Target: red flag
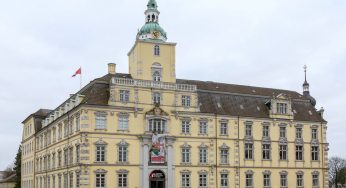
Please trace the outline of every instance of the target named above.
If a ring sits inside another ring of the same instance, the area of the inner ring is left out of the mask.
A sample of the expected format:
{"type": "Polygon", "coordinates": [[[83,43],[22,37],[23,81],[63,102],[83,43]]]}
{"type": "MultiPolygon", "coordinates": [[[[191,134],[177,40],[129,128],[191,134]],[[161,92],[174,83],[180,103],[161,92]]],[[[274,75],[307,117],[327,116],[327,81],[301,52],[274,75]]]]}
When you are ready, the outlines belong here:
{"type": "Polygon", "coordinates": [[[79,74],[81,75],[82,71],[81,72],[81,68],[80,68],[71,76],[74,77],[79,74]]]}

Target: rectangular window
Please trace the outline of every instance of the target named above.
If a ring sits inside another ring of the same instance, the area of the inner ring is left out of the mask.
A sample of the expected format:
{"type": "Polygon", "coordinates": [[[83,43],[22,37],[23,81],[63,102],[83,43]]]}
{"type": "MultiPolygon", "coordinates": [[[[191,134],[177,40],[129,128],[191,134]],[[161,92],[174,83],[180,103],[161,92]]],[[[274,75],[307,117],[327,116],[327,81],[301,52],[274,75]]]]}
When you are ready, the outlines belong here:
{"type": "Polygon", "coordinates": [[[97,113],[99,114],[96,114],[95,121],[95,125],[96,129],[106,129],[106,114],[101,113],[97,113]]]}
{"type": "Polygon", "coordinates": [[[118,120],[119,121],[118,124],[118,129],[121,130],[128,130],[128,121],[129,123],[128,117],[120,116],[118,120]]]}
{"type": "Polygon", "coordinates": [[[128,179],[128,175],[126,174],[118,174],[118,187],[121,188],[127,188],[128,181],[127,177],[128,179]]]}
{"type": "Polygon", "coordinates": [[[280,138],[286,138],[286,127],[280,127],[280,138]]]}
{"type": "Polygon", "coordinates": [[[312,139],[317,139],[317,129],[312,129],[312,139]]]}
{"type": "Polygon", "coordinates": [[[76,147],[76,162],[79,163],[80,161],[80,147],[78,144],[76,147]]]}
{"type": "Polygon", "coordinates": [[[220,181],[221,187],[225,187],[225,188],[229,186],[228,175],[229,174],[221,174],[221,180],[220,178],[221,183],[220,181]]]}
{"type": "Polygon", "coordinates": [[[264,174],[263,177],[263,182],[264,188],[268,188],[271,187],[271,183],[270,176],[269,174],[264,174]]]}
{"type": "Polygon", "coordinates": [[[249,143],[246,143],[245,146],[245,159],[253,159],[253,144],[249,143]]]}
{"type": "Polygon", "coordinates": [[[311,149],[311,156],[313,161],[315,161],[319,160],[319,150],[318,152],[319,148],[318,146],[312,146],[311,149]]]}
{"type": "Polygon", "coordinates": [[[79,188],[80,186],[80,174],[78,173],[76,173],[76,188],[79,188]]]}
{"type": "Polygon", "coordinates": [[[199,124],[199,133],[202,134],[207,134],[208,130],[208,126],[206,121],[200,121],[199,124]]]}
{"type": "Polygon", "coordinates": [[[64,188],[66,188],[68,187],[68,174],[64,174],[64,184],[63,182],[64,188]]]}
{"type": "Polygon", "coordinates": [[[303,146],[296,146],[296,160],[303,160],[303,146]]]}
{"type": "Polygon", "coordinates": [[[299,174],[297,176],[297,180],[296,184],[297,182],[297,187],[299,188],[303,187],[303,175],[299,174]]]}
{"type": "Polygon", "coordinates": [[[199,187],[204,187],[202,188],[207,187],[207,174],[200,174],[199,177],[199,187]]]}
{"type": "Polygon", "coordinates": [[[97,145],[96,148],[96,161],[99,162],[105,162],[105,146],[103,145],[97,145]]]}
{"type": "Polygon", "coordinates": [[[267,160],[271,159],[270,158],[270,152],[271,148],[270,150],[270,144],[263,144],[262,147],[262,159],[267,160]]]}
{"type": "Polygon", "coordinates": [[[262,135],[264,137],[269,137],[269,126],[265,125],[263,126],[262,135]]]}
{"type": "Polygon", "coordinates": [[[129,91],[127,90],[120,90],[120,102],[129,102],[129,91]]]}
{"type": "Polygon", "coordinates": [[[70,188],[73,188],[73,173],[71,173],[69,179],[69,184],[70,188]]]}
{"type": "Polygon", "coordinates": [[[253,187],[253,175],[251,174],[246,174],[246,187],[253,187]]]}
{"type": "Polygon", "coordinates": [[[285,103],[277,103],[277,113],[280,114],[287,114],[287,104],[285,103]]]}
{"type": "Polygon", "coordinates": [[[302,138],[302,128],[296,128],[296,138],[298,139],[302,138]]]}
{"type": "Polygon", "coordinates": [[[287,160],[287,145],[279,145],[279,154],[280,160],[287,160]]]}
{"type": "Polygon", "coordinates": [[[66,123],[64,126],[64,137],[67,137],[69,132],[68,124],[66,123]]]}
{"type": "Polygon", "coordinates": [[[149,121],[149,131],[151,132],[155,132],[159,134],[161,134],[165,132],[165,127],[166,121],[162,119],[152,119],[150,120],[149,121]]]}
{"type": "Polygon", "coordinates": [[[186,173],[182,173],[184,174],[181,174],[181,182],[182,188],[189,188],[191,186],[190,179],[190,174],[186,173]]]}
{"type": "Polygon", "coordinates": [[[80,131],[80,116],[77,116],[75,120],[76,127],[76,131],[80,131]]]}
{"type": "Polygon", "coordinates": [[[96,180],[95,183],[96,181],[95,185],[96,183],[96,188],[105,188],[105,174],[96,174],[96,180]]]}
{"type": "Polygon", "coordinates": [[[228,124],[225,122],[221,122],[220,127],[220,135],[228,135],[228,124]]]}
{"type": "Polygon", "coordinates": [[[312,183],[313,187],[319,187],[319,179],[318,175],[314,174],[313,176],[312,174],[312,183]]]}
{"type": "Polygon", "coordinates": [[[190,107],[191,105],[191,98],[192,97],[188,96],[183,95],[182,98],[182,106],[186,107],[190,107]]]}
{"type": "Polygon", "coordinates": [[[183,120],[182,123],[182,133],[185,134],[189,134],[190,132],[190,121],[183,120]]]}
{"type": "Polygon", "coordinates": [[[205,148],[201,148],[199,151],[199,163],[204,164],[208,163],[207,162],[207,149],[205,148]]]}
{"type": "Polygon", "coordinates": [[[229,154],[228,153],[228,149],[221,149],[221,151],[220,155],[221,159],[220,163],[223,164],[228,164],[228,158],[229,154]]]}
{"type": "Polygon", "coordinates": [[[56,185],[55,179],[55,175],[52,175],[52,188],[55,188],[55,183],[56,185]]]}
{"type": "Polygon", "coordinates": [[[153,94],[153,103],[156,104],[160,104],[161,102],[161,93],[156,92],[154,93],[153,94]]]}
{"type": "Polygon", "coordinates": [[[47,180],[47,188],[50,188],[50,177],[48,175],[47,180]]]}
{"type": "Polygon", "coordinates": [[[250,124],[246,124],[245,132],[246,136],[252,136],[252,125],[250,124]]]}
{"type": "Polygon", "coordinates": [[[59,125],[58,130],[58,138],[59,140],[62,139],[62,125],[59,125]]]}
{"type": "Polygon", "coordinates": [[[127,147],[125,146],[119,146],[118,151],[118,156],[119,162],[127,162],[127,147]]]}
{"type": "Polygon", "coordinates": [[[190,149],[188,148],[182,148],[182,163],[190,163],[190,149]]]}
{"type": "Polygon", "coordinates": [[[58,153],[58,167],[61,167],[62,163],[62,153],[60,150],[58,153]]]}
{"type": "Polygon", "coordinates": [[[280,188],[287,188],[287,175],[280,175],[280,188]]]}
{"type": "Polygon", "coordinates": [[[64,166],[67,166],[68,162],[68,151],[66,148],[64,151],[64,166]]]}
{"type": "Polygon", "coordinates": [[[59,174],[58,181],[58,188],[61,188],[62,186],[62,178],[59,174]]]}
{"type": "Polygon", "coordinates": [[[69,164],[72,165],[73,163],[73,148],[70,148],[69,151],[69,164]]]}

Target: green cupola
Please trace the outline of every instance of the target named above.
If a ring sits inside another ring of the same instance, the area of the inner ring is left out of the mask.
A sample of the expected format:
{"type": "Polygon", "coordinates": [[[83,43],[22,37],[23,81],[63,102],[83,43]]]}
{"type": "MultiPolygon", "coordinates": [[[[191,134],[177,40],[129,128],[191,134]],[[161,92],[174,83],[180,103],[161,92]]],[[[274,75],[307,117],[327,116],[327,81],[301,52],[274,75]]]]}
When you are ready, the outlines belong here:
{"type": "Polygon", "coordinates": [[[156,0],[149,0],[148,5],[147,3],[147,8],[150,9],[157,9],[157,4],[156,0]]]}
{"type": "Polygon", "coordinates": [[[157,4],[156,0],[149,0],[149,1],[147,5],[147,9],[145,12],[145,23],[142,27],[138,32],[137,35],[137,39],[140,40],[145,40],[162,41],[166,41],[167,39],[167,34],[164,30],[159,24],[159,15],[160,13],[157,8],[157,4]]]}

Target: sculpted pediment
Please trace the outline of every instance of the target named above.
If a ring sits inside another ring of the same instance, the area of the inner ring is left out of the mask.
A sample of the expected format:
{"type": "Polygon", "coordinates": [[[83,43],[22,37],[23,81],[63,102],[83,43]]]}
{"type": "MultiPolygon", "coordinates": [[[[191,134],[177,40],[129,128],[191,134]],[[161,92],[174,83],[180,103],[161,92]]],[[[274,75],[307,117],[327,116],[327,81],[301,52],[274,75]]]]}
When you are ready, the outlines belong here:
{"type": "Polygon", "coordinates": [[[162,109],[159,104],[156,104],[154,108],[151,110],[147,112],[146,111],[146,115],[161,116],[168,116],[169,114],[162,109]]]}

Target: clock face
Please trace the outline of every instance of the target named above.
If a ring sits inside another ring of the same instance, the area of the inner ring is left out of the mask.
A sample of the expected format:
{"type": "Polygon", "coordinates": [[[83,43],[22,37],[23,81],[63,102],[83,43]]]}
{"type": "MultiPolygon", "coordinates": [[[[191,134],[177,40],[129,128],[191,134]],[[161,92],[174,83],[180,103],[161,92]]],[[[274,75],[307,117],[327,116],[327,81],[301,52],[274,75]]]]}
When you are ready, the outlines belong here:
{"type": "Polygon", "coordinates": [[[160,37],[160,33],[158,31],[154,31],[152,34],[155,39],[156,37],[156,39],[160,37]]]}

